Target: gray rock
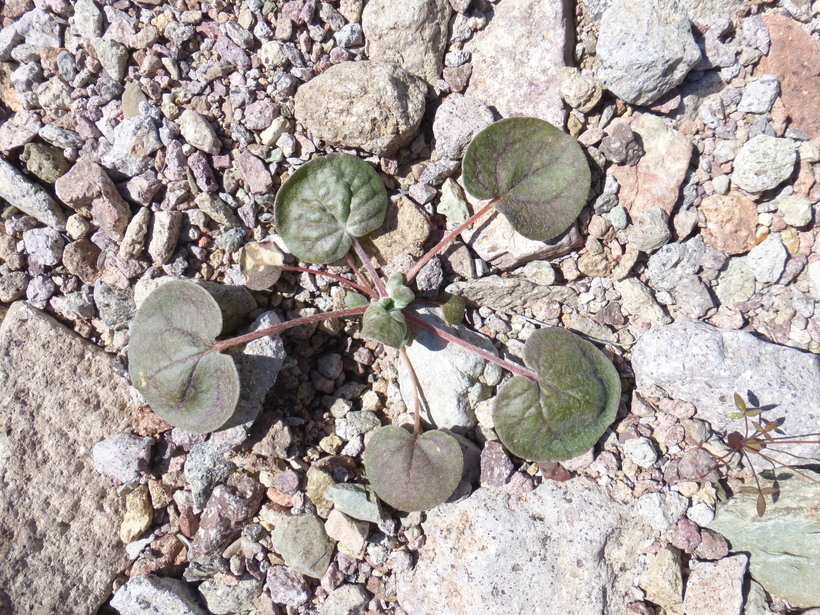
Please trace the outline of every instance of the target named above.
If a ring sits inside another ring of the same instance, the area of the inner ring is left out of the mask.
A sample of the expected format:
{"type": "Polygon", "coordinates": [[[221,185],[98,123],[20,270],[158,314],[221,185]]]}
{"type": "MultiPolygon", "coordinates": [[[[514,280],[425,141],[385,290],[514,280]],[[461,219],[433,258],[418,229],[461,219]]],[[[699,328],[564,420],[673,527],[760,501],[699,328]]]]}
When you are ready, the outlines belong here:
{"type": "Polygon", "coordinates": [[[132,434],[120,433],[99,442],[92,448],[92,453],[95,469],[104,476],[111,477],[124,484],[128,484],[138,479],[141,473],[149,469],[154,441],[149,437],[142,437],[132,434]]]}
{"type": "Polygon", "coordinates": [[[559,236],[549,241],[537,241],[526,238],[515,230],[505,217],[499,214],[494,214],[482,223],[462,232],[462,238],[484,261],[501,270],[510,270],[533,260],[548,260],[566,255],[582,245],[583,240],[575,223],[559,236]]]}
{"type": "Polygon", "coordinates": [[[310,587],[302,574],[294,571],[285,566],[277,565],[269,567],[266,578],[266,584],[274,603],[297,607],[307,602],[311,595],[310,587]]]}
{"type": "Polygon", "coordinates": [[[680,314],[687,318],[694,319],[698,319],[704,317],[708,311],[715,307],[715,302],[709,290],[703,282],[694,274],[689,274],[681,277],[677,285],[672,290],[672,294],[680,314]]]}
{"type": "Polygon", "coordinates": [[[11,59],[11,52],[17,45],[23,41],[23,37],[14,23],[0,29],[0,61],[6,61],[11,59]]]}
{"type": "MultiPolygon", "coordinates": [[[[719,329],[698,321],[683,321],[646,331],[633,348],[632,363],[638,391],[645,396],[667,395],[673,398],[693,403],[697,408],[697,418],[708,421],[715,430],[723,432],[742,428],[742,421],[728,419],[725,414],[733,408],[732,395],[736,392],[746,400],[751,393],[762,407],[773,405],[776,414],[767,418],[784,418],[782,428],[785,433],[807,433],[815,431],[820,417],[820,409],[814,401],[820,394],[820,357],[794,349],[763,341],[746,332],[719,329]]],[[[820,444],[796,444],[789,447],[789,452],[795,455],[816,458],[820,455],[820,444]]],[[[793,457],[783,457],[771,450],[770,456],[790,462],[793,457]]],[[[756,466],[760,461],[752,454],[756,466]]]]}
{"type": "Polygon", "coordinates": [[[26,251],[30,258],[43,265],[50,266],[54,266],[60,262],[65,244],[65,242],[59,232],[52,228],[36,228],[28,230],[23,233],[23,239],[26,251]]]}
{"type": "Polygon", "coordinates": [[[235,584],[227,585],[215,579],[209,579],[199,585],[198,590],[205,600],[208,610],[215,615],[225,615],[252,610],[254,601],[263,591],[263,581],[247,576],[238,580],[235,584]]]}
{"type": "Polygon", "coordinates": [[[341,29],[334,33],[333,37],[337,44],[342,48],[348,48],[361,46],[364,42],[364,37],[362,25],[358,23],[349,23],[344,25],[341,29]]]}
{"type": "Polygon", "coordinates": [[[199,113],[189,109],[185,109],[177,121],[183,137],[189,144],[204,152],[217,155],[221,148],[221,143],[209,121],[199,113]]]}
{"type": "Polygon", "coordinates": [[[125,76],[128,59],[128,52],[125,46],[118,42],[111,40],[97,37],[93,39],[91,42],[97,58],[105,71],[113,80],[121,82],[125,76]]]}
{"type": "Polygon", "coordinates": [[[577,292],[565,286],[552,286],[548,287],[520,278],[503,278],[499,276],[488,276],[480,279],[453,283],[446,287],[446,292],[464,297],[469,302],[499,311],[510,310],[517,310],[530,307],[541,301],[556,301],[571,306],[577,305],[577,292]]]}
{"type": "Polygon", "coordinates": [[[372,60],[388,62],[400,66],[409,73],[423,79],[432,86],[441,75],[443,55],[448,41],[448,26],[452,10],[447,0],[409,0],[400,4],[387,0],[371,0],[364,8],[362,15],[362,29],[367,40],[368,57],[372,60]]]}
{"type": "Polygon", "coordinates": [[[181,580],[169,577],[161,577],[150,574],[134,576],[116,592],[110,604],[123,615],[165,615],[172,613],[179,615],[206,615],[206,610],[199,606],[190,585],[181,580]]]}
{"type": "Polygon", "coordinates": [[[659,207],[653,207],[639,213],[635,219],[633,228],[628,231],[628,240],[639,252],[652,253],[666,244],[671,238],[671,232],[668,225],[669,218],[666,212],[659,207]]]}
{"type": "Polygon", "coordinates": [[[103,15],[93,0],[77,0],[74,6],[74,27],[80,36],[87,39],[94,39],[98,37],[102,34],[103,20],[103,15]]]}
{"type": "Polygon", "coordinates": [[[252,47],[254,43],[254,38],[252,33],[234,21],[226,21],[223,26],[227,35],[239,46],[245,49],[252,47]]]}
{"type": "Polygon", "coordinates": [[[668,323],[672,320],[663,310],[656,300],[651,290],[636,278],[627,278],[615,282],[615,289],[621,296],[622,306],[627,313],[647,322],[657,325],[668,323]]]}
{"type": "Polygon", "coordinates": [[[138,115],[124,119],[114,130],[112,147],[103,157],[101,161],[104,166],[117,171],[129,177],[137,176],[151,167],[153,162],[149,155],[163,146],[153,121],[150,117],[138,115]]]}
{"type": "Polygon", "coordinates": [[[783,598],[797,608],[807,608],[820,604],[820,588],[816,581],[816,572],[820,563],[820,524],[815,511],[820,495],[819,474],[806,470],[810,480],[793,472],[782,472],[792,476],[779,482],[780,492],[776,500],[766,495],[767,507],[763,517],[758,517],[756,507],[757,493],[741,492],[717,507],[715,519],[707,526],[729,538],[732,552],[750,553],[750,574],[771,593],[783,598]]]}
{"type": "Polygon", "coordinates": [[[789,225],[798,228],[804,227],[812,221],[813,214],[811,201],[798,195],[789,195],[777,199],[778,210],[783,216],[784,221],[789,225]]]}
{"type": "Polygon", "coordinates": [[[683,607],[686,615],[741,615],[744,603],[743,588],[745,575],[748,564],[748,555],[736,555],[723,558],[715,562],[701,561],[693,558],[689,563],[690,572],[686,585],[683,607]]]}
{"type": "Polygon", "coordinates": [[[331,592],[319,608],[319,615],[364,615],[371,598],[370,594],[362,584],[344,584],[331,592]]]}
{"type": "Polygon", "coordinates": [[[764,284],[773,284],[778,280],[783,272],[788,256],[788,252],[777,234],[771,234],[763,241],[750,250],[744,259],[747,266],[759,283],[764,284]]]}
{"type": "Polygon", "coordinates": [[[163,265],[170,259],[176,247],[179,238],[179,234],[183,217],[181,212],[177,211],[157,211],[153,217],[153,223],[151,229],[151,236],[148,247],[148,252],[151,257],[155,266],[163,265]]]}
{"type": "Polygon", "coordinates": [[[598,78],[606,88],[627,102],[638,105],[650,104],[682,82],[686,75],[701,59],[700,51],[691,31],[690,21],[679,3],[662,0],[614,0],[602,15],[596,51],[599,63],[598,78]]]}
{"type": "Polygon", "coordinates": [[[52,613],[56,615],[95,613],[111,593],[111,581],[125,569],[128,560],[116,536],[123,513],[122,499],[94,469],[89,446],[127,427],[129,413],[135,409],[126,382],[117,376],[117,359],[41,312],[20,301],[11,305],[0,326],[0,482],[0,557],[4,563],[0,568],[1,610],[10,613],[52,613]]]}
{"type": "Polygon", "coordinates": [[[644,437],[640,437],[630,439],[625,441],[622,446],[625,456],[641,468],[650,468],[657,460],[657,452],[649,439],[644,437]]]}
{"type": "Polygon", "coordinates": [[[780,91],[777,75],[771,74],[765,74],[750,83],[744,88],[742,97],[737,110],[746,113],[766,114],[771,110],[772,106],[780,91]]]}
{"type": "Polygon", "coordinates": [[[195,198],[195,204],[214,221],[223,226],[231,228],[243,226],[235,212],[219,197],[212,193],[202,192],[195,198]]]}
{"type": "Polygon", "coordinates": [[[42,123],[38,114],[28,111],[19,111],[0,126],[0,150],[9,151],[23,146],[34,138],[42,127],[42,123]]]}
{"type": "Polygon", "coordinates": [[[184,468],[185,479],[190,487],[195,510],[203,510],[215,486],[222,483],[228,479],[236,466],[226,459],[222,451],[213,446],[209,441],[196,443],[186,457],[184,468]]]}
{"type": "MultiPolygon", "coordinates": [[[[744,0],[680,0],[681,5],[692,21],[704,23],[715,17],[720,17],[736,13],[742,4],[744,0]]],[[[593,20],[599,22],[604,12],[614,0],[583,0],[593,20]]],[[[744,25],[749,17],[743,20],[744,25]]],[[[767,48],[763,53],[769,53],[767,48]]]]}
{"type": "Polygon", "coordinates": [[[334,504],[334,508],[355,519],[372,522],[378,524],[386,519],[379,500],[375,496],[370,488],[359,484],[333,484],[328,487],[324,494],[325,498],[334,504]]]}
{"type": "Polygon", "coordinates": [[[62,317],[68,320],[80,320],[89,319],[93,317],[95,313],[93,298],[90,293],[77,292],[59,296],[53,297],[50,303],[57,313],[62,317]]]}
{"type": "Polygon", "coordinates": [[[128,259],[137,258],[144,248],[145,238],[148,232],[151,219],[151,209],[142,206],[132,218],[127,227],[119,251],[120,258],[128,259]]]}
{"type": "Polygon", "coordinates": [[[469,97],[454,95],[445,100],[436,111],[433,127],[433,132],[436,142],[436,150],[440,155],[450,159],[460,159],[475,134],[493,122],[494,116],[490,108],[483,104],[469,97]]]}
{"type": "Polygon", "coordinates": [[[94,285],[94,300],[101,319],[110,329],[122,329],[128,327],[135,313],[136,308],[133,296],[133,291],[130,287],[123,289],[99,280],[94,285]]]}
{"type": "MultiPolygon", "coordinates": [[[[487,361],[459,345],[447,342],[435,336],[430,331],[414,326],[413,340],[406,346],[407,355],[419,381],[423,417],[438,428],[472,428],[477,422],[474,411],[475,405],[490,395],[490,388],[500,381],[502,373],[498,365],[487,361]]],[[[462,325],[448,325],[426,312],[418,312],[419,317],[472,344],[497,356],[497,351],[488,339],[462,325]]],[[[407,367],[403,361],[398,366],[401,393],[408,408],[414,408],[414,387],[407,367]]]]}
{"type": "Polygon", "coordinates": [[[653,288],[660,290],[671,291],[676,287],[683,277],[694,274],[698,271],[702,257],[705,253],[705,245],[701,236],[683,243],[673,243],[665,245],[650,256],[646,271],[653,288]]]}
{"type": "Polygon", "coordinates": [[[544,119],[557,126],[564,126],[565,112],[563,102],[556,84],[560,84],[560,69],[565,66],[565,58],[571,54],[568,24],[573,19],[566,3],[535,0],[504,1],[493,4],[492,17],[484,28],[465,44],[464,49],[472,54],[472,72],[465,94],[497,110],[502,117],[529,116],[544,119]]]}
{"type": "Polygon", "coordinates": [[[718,275],[715,292],[721,304],[730,307],[736,303],[748,301],[754,293],[756,288],[754,275],[747,265],[744,258],[730,258],[724,269],[718,275]]]}
{"type": "Polygon", "coordinates": [[[417,132],[424,112],[426,88],[425,82],[397,66],[385,62],[364,61],[360,62],[344,62],[333,66],[298,89],[295,99],[295,117],[316,137],[336,147],[356,147],[381,156],[388,156],[411,141],[417,132]]]}
{"type": "Polygon", "coordinates": [[[271,534],[271,542],[273,549],[281,555],[286,565],[298,572],[317,579],[321,578],[325,573],[330,563],[334,547],[333,543],[328,537],[325,531],[324,525],[320,518],[310,512],[301,515],[286,517],[278,522],[271,534]]]}
{"type": "Polygon", "coordinates": [[[367,433],[381,426],[380,420],[373,412],[367,411],[352,411],[347,413],[344,417],[337,419],[335,425],[337,435],[344,440],[350,440],[358,436],[362,436],[367,433]]]}
{"type": "Polygon", "coordinates": [[[58,127],[52,124],[46,124],[39,129],[38,136],[51,145],[64,149],[69,148],[81,148],[85,143],[78,133],[72,130],[58,127]]]}
{"type": "Polygon", "coordinates": [[[37,184],[30,181],[13,166],[4,160],[0,158],[0,198],[46,225],[60,231],[64,231],[66,227],[66,218],[59,206],[50,195],[37,184]]]}
{"type": "Polygon", "coordinates": [[[621,611],[631,595],[633,578],[641,573],[644,563],[639,556],[647,540],[671,527],[685,512],[686,500],[675,494],[651,494],[651,506],[645,505],[643,496],[629,504],[618,503],[608,496],[605,489],[586,479],[578,478],[565,482],[547,481],[527,494],[503,495],[496,489],[479,489],[459,503],[440,506],[427,513],[424,529],[427,541],[414,570],[397,576],[398,603],[409,613],[446,613],[453,615],[528,613],[571,615],[621,611]],[[629,575],[617,574],[622,566],[631,571],[629,575]],[[544,596],[561,596],[561,600],[545,600],[544,596]]]}
{"type": "Polygon", "coordinates": [[[797,159],[797,155],[794,144],[790,139],[779,138],[763,134],[759,134],[745,143],[734,160],[734,171],[732,175],[733,182],[748,192],[757,193],[772,189],[790,177],[793,171],[797,159]]]}

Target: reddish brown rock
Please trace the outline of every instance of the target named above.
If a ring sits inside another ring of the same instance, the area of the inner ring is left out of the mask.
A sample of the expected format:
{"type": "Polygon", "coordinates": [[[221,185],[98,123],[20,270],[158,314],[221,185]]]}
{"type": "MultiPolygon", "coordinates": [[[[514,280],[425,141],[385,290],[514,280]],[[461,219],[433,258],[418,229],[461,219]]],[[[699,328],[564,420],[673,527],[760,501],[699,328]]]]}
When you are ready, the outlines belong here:
{"type": "Polygon", "coordinates": [[[768,55],[764,57],[758,65],[755,74],[777,74],[780,85],[782,100],[792,121],[791,126],[804,131],[812,141],[820,136],[820,116],[817,112],[817,102],[820,97],[820,43],[802,30],[800,23],[787,17],[771,15],[764,19],[771,38],[771,47],[768,55]]]}
{"type": "Polygon", "coordinates": [[[619,194],[620,202],[629,212],[631,217],[653,207],[661,207],[667,214],[671,214],[679,195],[680,189],[691,159],[692,147],[690,137],[674,129],[661,118],[647,114],[640,114],[630,122],[631,129],[640,136],[645,153],[635,166],[622,165],[612,166],[611,173],[618,181],[621,187],[619,194]]]}
{"type": "Polygon", "coordinates": [[[736,255],[748,252],[755,244],[755,231],[757,223],[757,209],[754,203],[739,193],[733,192],[726,195],[713,195],[703,200],[699,208],[706,218],[706,227],[702,233],[706,243],[727,254],[736,255]]]}
{"type": "Polygon", "coordinates": [[[86,284],[93,285],[100,274],[97,264],[101,251],[99,247],[86,239],[80,239],[65,246],[63,253],[63,264],[70,273],[77,276],[86,284]]]}
{"type": "Polygon", "coordinates": [[[149,553],[142,556],[136,561],[129,572],[129,576],[133,577],[138,575],[157,574],[164,576],[179,576],[187,564],[185,545],[173,534],[166,534],[151,542],[148,548],[149,553]]]}
{"type": "Polygon", "coordinates": [[[262,194],[270,191],[272,187],[272,179],[270,173],[262,160],[254,155],[248,150],[244,150],[236,159],[236,164],[246,183],[251,193],[256,194],[262,194]]]}
{"type": "Polygon", "coordinates": [[[131,426],[136,434],[145,437],[152,437],[169,430],[174,427],[159,416],[146,404],[137,408],[131,415],[131,426]]]}

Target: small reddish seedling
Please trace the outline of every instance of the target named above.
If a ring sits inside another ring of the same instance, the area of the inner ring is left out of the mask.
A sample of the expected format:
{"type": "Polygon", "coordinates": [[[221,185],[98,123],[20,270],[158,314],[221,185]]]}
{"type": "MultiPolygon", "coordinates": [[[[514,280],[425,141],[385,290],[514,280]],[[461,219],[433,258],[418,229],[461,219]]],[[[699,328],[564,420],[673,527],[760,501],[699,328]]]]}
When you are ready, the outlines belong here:
{"type": "Polygon", "coordinates": [[[756,485],[743,487],[741,491],[757,493],[757,515],[762,518],[766,510],[766,495],[776,496],[780,491],[777,476],[771,486],[762,486],[760,479],[760,475],[752,462],[750,455],[756,455],[772,466],[772,470],[783,468],[795,473],[815,483],[820,484],[818,480],[794,467],[783,463],[768,453],[773,453],[793,457],[805,463],[806,459],[779,448],[784,445],[797,444],[820,444],[820,432],[794,436],[784,435],[780,429],[783,420],[764,420],[760,417],[764,410],[760,408],[748,407],[740,395],[734,393],[734,403],[737,410],[725,414],[729,419],[744,419],[744,434],[734,431],[727,434],[725,443],[730,451],[719,457],[715,457],[715,464],[699,478],[703,480],[720,467],[730,462],[733,457],[738,456],[749,466],[756,485]]]}

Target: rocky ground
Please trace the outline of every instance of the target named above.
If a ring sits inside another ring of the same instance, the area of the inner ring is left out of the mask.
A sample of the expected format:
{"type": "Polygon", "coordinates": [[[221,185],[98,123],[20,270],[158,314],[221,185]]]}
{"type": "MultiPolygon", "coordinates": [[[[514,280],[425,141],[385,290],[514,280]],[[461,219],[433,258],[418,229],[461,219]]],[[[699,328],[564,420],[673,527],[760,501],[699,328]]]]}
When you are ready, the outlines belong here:
{"type": "MultiPolygon", "coordinates": [[[[791,435],[818,431],[820,423],[820,151],[820,3],[807,0],[584,0],[568,10],[560,0],[315,0],[212,2],[145,0],[8,0],[0,11],[0,303],[4,316],[0,334],[0,608],[3,613],[131,614],[576,613],[758,615],[818,607],[820,488],[799,476],[781,482],[781,494],[758,521],[748,463],[721,468],[722,482],[700,481],[740,422],[725,417],[737,392],[791,435]],[[360,457],[369,433],[381,424],[408,422],[407,383],[393,352],[358,337],[356,322],[329,321],[249,344],[236,356],[244,382],[242,410],[260,417],[206,437],[173,429],[141,403],[124,370],[130,320],[147,293],[165,276],[196,278],[218,298],[232,331],[342,306],[343,291],[323,277],[285,274],[270,293],[244,289],[237,254],[245,242],[273,237],[272,204],[277,185],[304,162],[327,151],[355,152],[377,168],[391,196],[389,220],[365,243],[384,272],[403,270],[467,216],[474,203],[460,186],[460,160],[472,135],[496,119],[517,115],[538,116],[564,128],[584,145],[593,173],[593,192],[577,224],[551,243],[526,241],[497,216],[470,231],[424,270],[418,282],[431,296],[444,289],[468,299],[467,320],[501,355],[516,360],[528,335],[541,326],[561,324],[605,348],[621,373],[625,393],[618,420],[594,450],[559,465],[533,464],[508,456],[494,434],[490,407],[503,374],[456,349],[409,348],[435,423],[463,436],[467,472],[452,501],[427,513],[400,514],[380,506],[368,493],[360,457]]],[[[797,443],[788,452],[816,462],[820,446],[797,443]]]]}

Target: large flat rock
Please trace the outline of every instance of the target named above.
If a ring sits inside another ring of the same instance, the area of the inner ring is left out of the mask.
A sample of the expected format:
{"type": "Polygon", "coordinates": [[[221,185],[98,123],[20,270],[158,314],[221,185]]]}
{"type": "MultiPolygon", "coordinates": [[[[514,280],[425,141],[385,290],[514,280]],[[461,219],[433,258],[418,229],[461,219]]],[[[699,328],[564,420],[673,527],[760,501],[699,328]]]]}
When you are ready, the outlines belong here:
{"type": "Polygon", "coordinates": [[[132,404],[126,384],[114,372],[115,359],[45,314],[20,301],[11,306],[0,327],[0,538],[0,613],[7,615],[93,615],[109,595],[113,579],[124,570],[127,560],[117,532],[123,515],[121,500],[93,468],[91,450],[94,444],[126,427],[132,404]]]}

